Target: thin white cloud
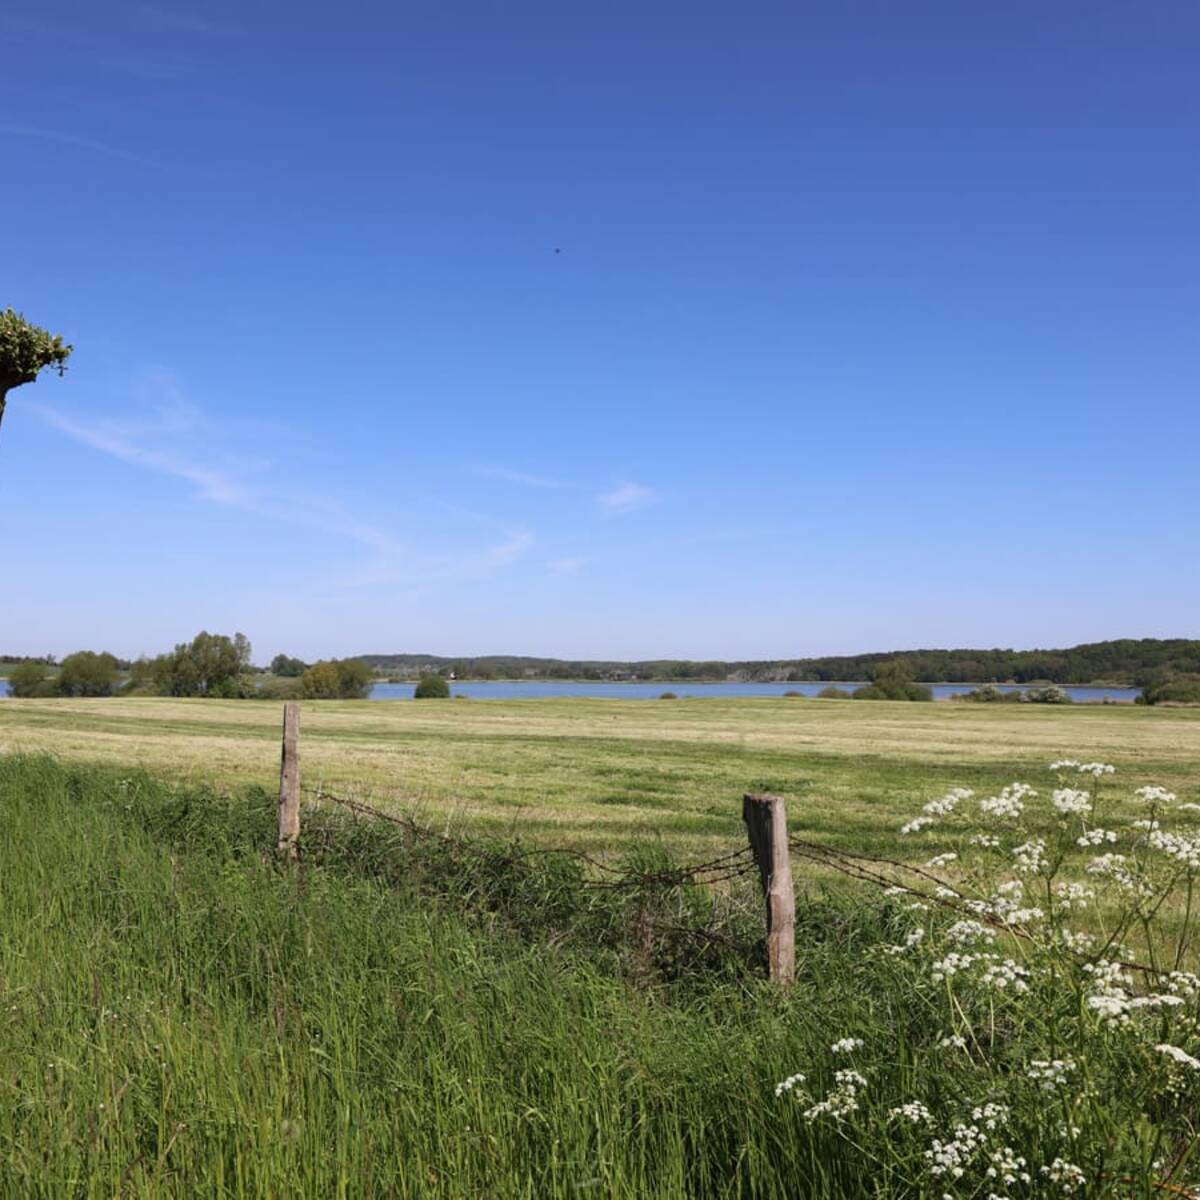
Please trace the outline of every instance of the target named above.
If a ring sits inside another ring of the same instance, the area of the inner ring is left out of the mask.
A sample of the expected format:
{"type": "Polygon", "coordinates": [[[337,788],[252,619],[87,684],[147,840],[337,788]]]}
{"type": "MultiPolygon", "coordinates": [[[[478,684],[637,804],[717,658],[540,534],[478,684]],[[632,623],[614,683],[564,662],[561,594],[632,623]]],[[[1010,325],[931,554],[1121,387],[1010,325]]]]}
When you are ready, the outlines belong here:
{"type": "Polygon", "coordinates": [[[87,150],[131,162],[153,166],[158,165],[152,160],[91,138],[57,130],[23,126],[0,125],[0,135],[35,139],[87,150]]]}
{"type": "Polygon", "coordinates": [[[534,488],[555,489],[565,486],[559,481],[554,479],[496,466],[484,466],[475,468],[475,474],[483,477],[534,488]]]}
{"type": "Polygon", "coordinates": [[[548,563],[549,570],[555,574],[562,575],[573,574],[577,572],[589,561],[583,556],[568,556],[553,560],[548,563]]]}
{"type": "Polygon", "coordinates": [[[653,489],[633,481],[626,480],[611,490],[600,494],[596,498],[597,502],[604,511],[615,514],[630,512],[654,502],[659,498],[653,489]]]}
{"type": "Polygon", "coordinates": [[[199,498],[230,506],[246,509],[253,508],[252,496],[241,484],[221,470],[190,462],[173,454],[138,444],[122,432],[101,426],[90,427],[77,422],[44,405],[30,406],[47,424],[77,441],[124,461],[158,473],[182,479],[196,485],[199,498]]]}

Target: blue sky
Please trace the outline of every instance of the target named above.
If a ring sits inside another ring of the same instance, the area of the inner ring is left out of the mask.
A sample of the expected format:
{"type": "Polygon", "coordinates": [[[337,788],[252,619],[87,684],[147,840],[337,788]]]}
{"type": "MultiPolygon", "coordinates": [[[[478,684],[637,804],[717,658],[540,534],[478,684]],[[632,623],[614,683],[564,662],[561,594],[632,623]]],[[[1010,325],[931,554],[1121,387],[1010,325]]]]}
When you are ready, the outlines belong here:
{"type": "Polygon", "coordinates": [[[1198,502],[1200,9],[1190,3],[483,4],[105,2],[6,7],[0,141],[7,162],[0,298],[76,345],[70,372],[12,392],[0,439],[0,652],[157,651],[204,628],[248,633],[260,658],[397,651],[615,656],[771,657],[935,645],[1062,645],[1114,636],[1197,636],[1198,502]]]}

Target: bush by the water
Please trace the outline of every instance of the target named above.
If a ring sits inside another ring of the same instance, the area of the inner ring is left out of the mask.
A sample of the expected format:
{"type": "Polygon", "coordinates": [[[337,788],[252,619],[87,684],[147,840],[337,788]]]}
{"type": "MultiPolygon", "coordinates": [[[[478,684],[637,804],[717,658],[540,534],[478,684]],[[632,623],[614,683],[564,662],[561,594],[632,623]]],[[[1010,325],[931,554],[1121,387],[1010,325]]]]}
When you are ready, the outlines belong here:
{"type": "Polygon", "coordinates": [[[1200,675],[1188,674],[1181,674],[1167,677],[1149,684],[1143,690],[1138,702],[1151,705],[1163,703],[1184,704],[1200,704],[1200,675]]]}
{"type": "Polygon", "coordinates": [[[304,697],[314,699],[365,699],[370,692],[373,680],[372,672],[361,659],[333,659],[318,662],[304,670],[300,683],[304,697]]]}
{"type": "Polygon", "coordinates": [[[903,661],[894,660],[882,664],[876,669],[871,683],[854,691],[851,697],[858,700],[932,701],[932,691],[928,686],[914,681],[908,667],[903,661]]]}
{"type": "Polygon", "coordinates": [[[426,674],[421,676],[414,690],[414,699],[440,699],[449,698],[450,694],[449,682],[442,676],[435,674],[426,674]]]}
{"type": "Polygon", "coordinates": [[[674,700],[678,698],[677,693],[670,691],[664,691],[657,697],[661,700],[674,700]]]}
{"type": "Polygon", "coordinates": [[[843,700],[852,698],[852,692],[834,685],[830,685],[821,689],[817,694],[818,698],[843,700]]]}

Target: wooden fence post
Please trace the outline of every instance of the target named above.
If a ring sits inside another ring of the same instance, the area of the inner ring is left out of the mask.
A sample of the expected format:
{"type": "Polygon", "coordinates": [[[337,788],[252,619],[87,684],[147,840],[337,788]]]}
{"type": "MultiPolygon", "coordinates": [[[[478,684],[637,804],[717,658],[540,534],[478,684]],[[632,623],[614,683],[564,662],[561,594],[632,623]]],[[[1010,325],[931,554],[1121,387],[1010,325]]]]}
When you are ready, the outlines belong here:
{"type": "Polygon", "coordinates": [[[295,859],[298,854],[298,841],[300,829],[299,740],[299,703],[288,702],[284,705],[280,783],[278,810],[278,852],[289,859],[295,859]]]}
{"type": "Polygon", "coordinates": [[[743,806],[743,816],[762,882],[766,904],[768,960],[770,979],[786,987],[793,983],[795,967],[795,906],[784,802],[779,796],[745,794],[743,806]]]}

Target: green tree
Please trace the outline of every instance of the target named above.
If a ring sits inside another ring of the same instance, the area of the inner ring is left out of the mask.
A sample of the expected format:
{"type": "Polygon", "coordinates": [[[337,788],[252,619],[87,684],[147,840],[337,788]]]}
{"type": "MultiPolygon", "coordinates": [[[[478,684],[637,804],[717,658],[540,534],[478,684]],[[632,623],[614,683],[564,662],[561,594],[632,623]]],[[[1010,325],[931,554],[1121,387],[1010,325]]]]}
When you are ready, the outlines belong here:
{"type": "Polygon", "coordinates": [[[414,690],[414,699],[450,698],[450,689],[447,680],[439,674],[427,674],[421,676],[414,690]]]}
{"type": "Polygon", "coordinates": [[[73,348],[64,342],[61,337],[31,324],[9,306],[0,315],[0,423],[3,419],[8,391],[34,381],[42,369],[49,366],[57,367],[61,376],[65,369],[65,363],[73,348]]]}
{"type": "Polygon", "coordinates": [[[373,680],[371,669],[360,659],[323,660],[310,666],[303,674],[301,681],[304,696],[313,699],[365,699],[369,693],[373,680]]]}
{"type": "Polygon", "coordinates": [[[9,674],[8,681],[10,691],[13,696],[23,698],[50,695],[53,690],[48,680],[49,668],[45,663],[33,661],[23,661],[15,666],[9,674]]]}
{"type": "Polygon", "coordinates": [[[249,640],[240,632],[231,637],[201,631],[191,642],[178,644],[171,653],[159,656],[154,662],[154,674],[159,694],[175,696],[204,696],[222,698],[236,698],[244,692],[239,679],[250,666],[251,648],[249,640]]]}
{"type": "Polygon", "coordinates": [[[81,651],[70,655],[63,660],[56,683],[59,694],[71,697],[87,697],[108,696],[112,694],[117,672],[117,659],[109,653],[98,653],[91,651],[81,651]]]}
{"type": "Polygon", "coordinates": [[[879,664],[874,670],[872,683],[853,692],[854,699],[878,700],[927,701],[932,699],[932,692],[927,686],[914,682],[911,669],[904,660],[894,659],[879,664]]]}
{"type": "Polygon", "coordinates": [[[275,656],[270,665],[270,673],[278,677],[293,678],[302,676],[309,665],[298,658],[290,657],[282,653],[275,656]]]}

